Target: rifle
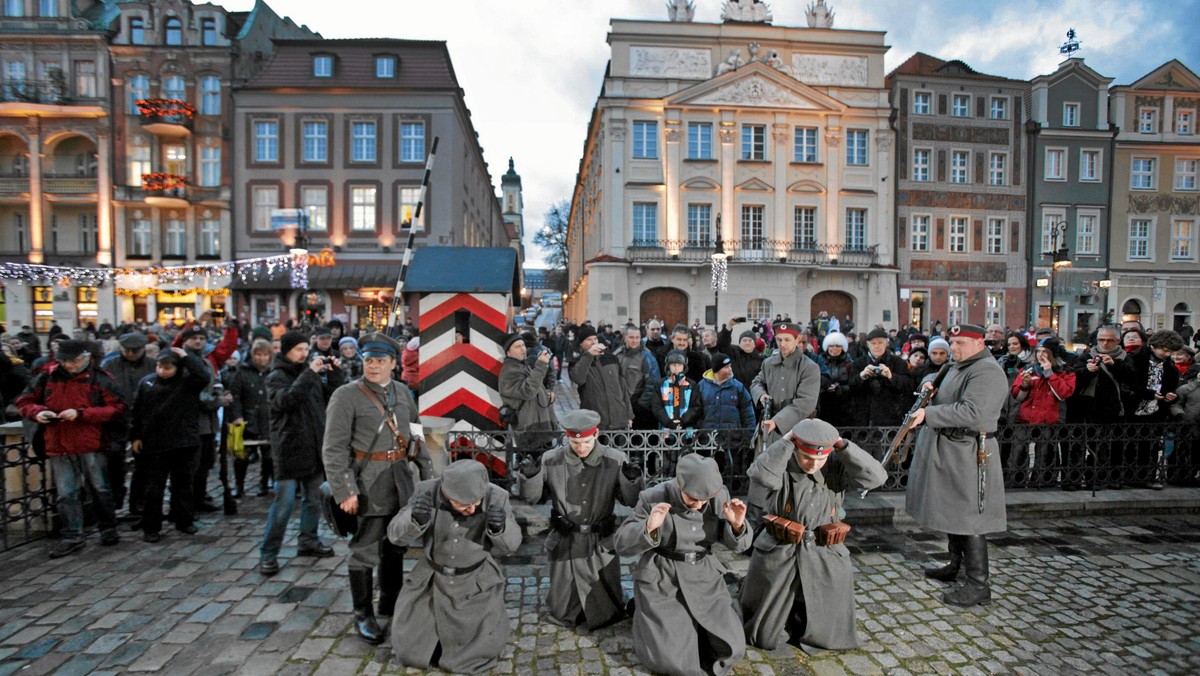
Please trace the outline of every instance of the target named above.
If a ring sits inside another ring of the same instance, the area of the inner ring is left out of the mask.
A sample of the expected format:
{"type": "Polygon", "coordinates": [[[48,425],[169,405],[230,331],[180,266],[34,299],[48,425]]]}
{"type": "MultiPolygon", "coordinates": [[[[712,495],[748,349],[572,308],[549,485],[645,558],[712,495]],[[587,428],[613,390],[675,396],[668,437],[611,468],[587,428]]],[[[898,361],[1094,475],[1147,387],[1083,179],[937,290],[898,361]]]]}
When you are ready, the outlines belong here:
{"type": "MultiPolygon", "coordinates": [[[[889,463],[894,460],[897,466],[901,466],[907,460],[912,441],[908,434],[916,427],[915,416],[916,412],[928,406],[948,373],[951,363],[948,361],[942,365],[933,382],[931,388],[921,390],[915,393],[918,397],[916,401],[906,414],[896,434],[887,451],[881,460],[881,464],[886,469],[889,463]]],[[[865,497],[869,491],[864,490],[860,497],[865,497]]]]}
{"type": "Polygon", "coordinates": [[[770,419],[772,414],[772,398],[768,395],[755,404],[757,414],[753,434],[750,440],[750,447],[752,450],[752,457],[756,457],[762,452],[762,423],[766,420],[770,419]]]}

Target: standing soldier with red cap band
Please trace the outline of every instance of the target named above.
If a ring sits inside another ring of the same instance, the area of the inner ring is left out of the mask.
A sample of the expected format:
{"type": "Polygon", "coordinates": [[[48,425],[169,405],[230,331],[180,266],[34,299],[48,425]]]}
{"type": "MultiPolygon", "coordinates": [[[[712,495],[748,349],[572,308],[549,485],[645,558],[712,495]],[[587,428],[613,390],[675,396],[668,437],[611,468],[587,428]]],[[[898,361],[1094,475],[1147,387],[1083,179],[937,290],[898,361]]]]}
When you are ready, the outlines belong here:
{"type": "Polygon", "coordinates": [[[778,349],[763,361],[761,370],[754,380],[750,389],[753,400],[757,403],[763,403],[768,397],[773,403],[774,415],[761,423],[766,442],[774,441],[800,421],[812,415],[817,406],[821,381],[820,367],[805,355],[798,342],[803,329],[797,323],[779,322],[773,328],[778,349]]]}
{"type": "Polygon", "coordinates": [[[855,624],[853,572],[849,554],[842,542],[850,527],[838,520],[846,490],[872,489],[886,482],[887,472],[869,453],[842,438],[832,425],[819,419],[806,419],[795,425],[789,433],[760,454],[748,471],[752,517],[763,514],[747,576],[742,585],[740,601],[747,642],[769,651],[788,641],[810,653],[825,649],[845,649],[859,647],[855,624]]]}

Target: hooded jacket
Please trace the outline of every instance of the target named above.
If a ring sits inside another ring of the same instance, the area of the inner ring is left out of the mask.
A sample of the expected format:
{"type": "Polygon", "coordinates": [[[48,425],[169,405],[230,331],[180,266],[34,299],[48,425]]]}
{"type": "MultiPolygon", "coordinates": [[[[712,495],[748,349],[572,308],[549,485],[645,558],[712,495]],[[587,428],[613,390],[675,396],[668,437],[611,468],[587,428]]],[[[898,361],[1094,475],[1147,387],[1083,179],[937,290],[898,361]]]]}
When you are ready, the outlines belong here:
{"type": "Polygon", "coordinates": [[[153,373],[140,381],[134,401],[129,439],[142,442],[143,452],[156,453],[186,448],[199,448],[201,431],[200,422],[209,412],[202,410],[199,395],[209,384],[210,372],[208,365],[197,356],[190,354],[178,362],[176,375],[166,380],[153,373]]]}
{"type": "Polygon", "coordinates": [[[752,429],[755,424],[755,418],[753,404],[750,394],[746,387],[733,376],[722,383],[717,382],[713,372],[709,369],[700,383],[699,390],[703,412],[701,426],[705,429],[752,429]]]}
{"type": "Polygon", "coordinates": [[[78,412],[78,417],[72,421],[56,420],[44,425],[44,443],[47,456],[81,455],[107,449],[108,437],[105,424],[118,419],[128,410],[126,404],[121,400],[111,375],[90,363],[88,367],[73,375],[60,366],[47,373],[37,375],[16,402],[19,412],[25,419],[34,420],[39,413],[48,409],[57,413],[71,408],[78,412]]]}
{"type": "Polygon", "coordinates": [[[685,428],[695,428],[703,417],[703,405],[697,384],[684,373],[677,376],[671,374],[662,379],[657,388],[656,396],[651,400],[651,409],[661,426],[666,429],[685,428]]]}
{"type": "Polygon", "coordinates": [[[275,475],[277,479],[308,479],[323,471],[322,447],[326,415],[325,397],[322,388],[321,377],[311,369],[308,363],[295,364],[278,353],[265,382],[270,403],[271,439],[275,475]]]}

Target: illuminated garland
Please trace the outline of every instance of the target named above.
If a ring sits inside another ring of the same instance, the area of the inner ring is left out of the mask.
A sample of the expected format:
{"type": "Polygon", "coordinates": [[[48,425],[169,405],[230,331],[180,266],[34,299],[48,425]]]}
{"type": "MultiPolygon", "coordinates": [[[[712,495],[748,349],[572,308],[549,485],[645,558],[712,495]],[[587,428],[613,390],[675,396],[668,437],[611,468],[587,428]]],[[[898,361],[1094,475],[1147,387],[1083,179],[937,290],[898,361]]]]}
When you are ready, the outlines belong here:
{"type": "Polygon", "coordinates": [[[223,296],[228,296],[230,293],[228,289],[216,289],[198,288],[178,290],[144,289],[125,289],[119,288],[114,290],[117,296],[126,296],[143,298],[152,295],[171,297],[182,297],[194,294],[198,295],[218,297],[223,296]]]}
{"type": "Polygon", "coordinates": [[[167,173],[155,172],[141,175],[144,190],[151,191],[161,191],[163,192],[175,189],[179,189],[186,190],[189,184],[186,177],[167,173]]]}
{"type": "Polygon", "coordinates": [[[11,280],[19,284],[43,282],[49,282],[67,285],[98,286],[114,283],[117,277],[134,275],[154,277],[155,279],[139,286],[151,286],[165,284],[194,285],[198,278],[209,279],[215,277],[236,276],[243,284],[272,279],[285,271],[292,273],[296,267],[303,267],[303,275],[292,274],[291,283],[303,282],[293,288],[305,288],[307,284],[307,256],[296,256],[290,253],[274,256],[208,264],[173,266],[154,266],[142,268],[88,268],[40,265],[24,263],[0,263],[0,280],[11,280]]]}
{"type": "Polygon", "coordinates": [[[159,98],[138,99],[135,103],[141,115],[150,118],[168,118],[174,116],[182,116],[190,120],[195,116],[196,112],[195,106],[183,100],[159,98]]]}

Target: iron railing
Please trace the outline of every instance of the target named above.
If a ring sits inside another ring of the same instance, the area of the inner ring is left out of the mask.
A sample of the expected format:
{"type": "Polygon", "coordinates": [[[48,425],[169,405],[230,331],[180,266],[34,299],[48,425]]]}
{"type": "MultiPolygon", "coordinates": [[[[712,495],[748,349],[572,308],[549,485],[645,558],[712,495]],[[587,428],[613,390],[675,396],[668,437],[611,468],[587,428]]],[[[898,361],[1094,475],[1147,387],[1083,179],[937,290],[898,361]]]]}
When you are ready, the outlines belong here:
{"type": "Polygon", "coordinates": [[[53,486],[49,480],[47,463],[35,455],[31,446],[24,440],[0,446],[3,457],[4,482],[0,482],[0,507],[4,510],[0,520],[4,527],[0,528],[0,552],[44,537],[51,530],[54,498],[53,486]]]}
{"type": "Polygon", "coordinates": [[[7,102],[17,102],[59,105],[67,103],[65,80],[59,78],[51,80],[16,79],[6,79],[0,89],[0,101],[7,102]]]}
{"type": "MultiPolygon", "coordinates": [[[[821,244],[811,241],[774,240],[762,238],[755,239],[723,241],[723,249],[729,256],[730,264],[773,262],[796,265],[825,266],[868,267],[878,265],[878,245],[821,244]]],[[[635,262],[669,262],[702,263],[709,261],[715,246],[706,238],[682,240],[635,240],[627,249],[626,257],[635,262]]]]}

